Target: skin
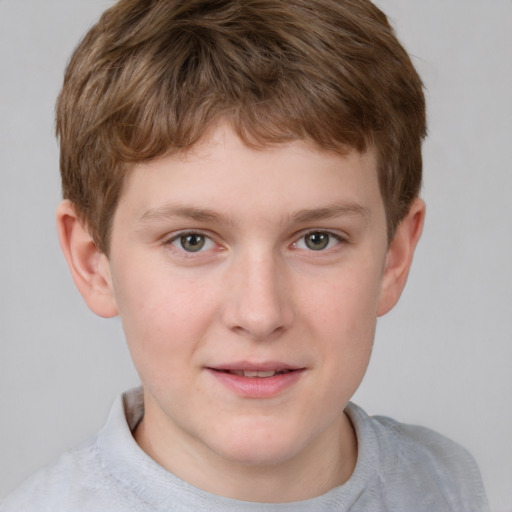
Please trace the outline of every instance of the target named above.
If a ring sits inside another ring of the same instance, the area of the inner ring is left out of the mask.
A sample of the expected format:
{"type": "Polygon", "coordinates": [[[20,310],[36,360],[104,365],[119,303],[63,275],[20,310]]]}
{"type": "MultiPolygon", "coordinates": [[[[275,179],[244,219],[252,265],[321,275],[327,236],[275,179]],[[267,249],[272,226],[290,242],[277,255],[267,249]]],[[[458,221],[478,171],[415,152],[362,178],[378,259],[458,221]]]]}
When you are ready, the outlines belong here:
{"type": "Polygon", "coordinates": [[[226,126],[220,126],[192,152],[132,166],[114,217],[109,258],[100,253],[69,202],[62,202],[58,212],[59,238],[75,281],[91,310],[104,317],[120,314],[130,351],[144,387],[145,417],[133,434],[140,447],[162,466],[197,487],[220,495],[249,501],[286,502],[313,498],[350,479],[357,460],[357,439],[343,410],[362,380],[370,358],[377,318],[395,305],[404,286],[423,223],[425,206],[418,198],[388,245],[384,207],[378,184],[374,152],[337,154],[321,151],[302,141],[261,150],[248,148],[226,126]],[[293,382],[261,396],[246,396],[222,381],[220,369],[244,366],[287,367],[295,369],[293,382]]]}

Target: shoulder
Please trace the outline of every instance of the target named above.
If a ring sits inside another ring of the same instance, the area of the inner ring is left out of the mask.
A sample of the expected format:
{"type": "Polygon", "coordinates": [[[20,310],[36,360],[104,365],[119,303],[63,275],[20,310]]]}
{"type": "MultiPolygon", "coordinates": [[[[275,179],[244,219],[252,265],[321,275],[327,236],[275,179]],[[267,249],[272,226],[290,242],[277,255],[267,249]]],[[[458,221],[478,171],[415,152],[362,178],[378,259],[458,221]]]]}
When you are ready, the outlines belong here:
{"type": "Polygon", "coordinates": [[[377,478],[383,494],[392,502],[403,499],[418,500],[417,504],[425,502],[425,510],[447,510],[461,512],[477,511],[481,512],[489,510],[479,470],[475,460],[466,449],[444,436],[430,429],[415,425],[404,424],[384,416],[370,417],[354,404],[350,404],[348,412],[359,435],[364,433],[365,439],[371,438],[372,451],[376,452],[377,478]]]}
{"type": "Polygon", "coordinates": [[[95,491],[102,479],[101,461],[96,449],[95,437],[80,446],[61,455],[58,460],[35,473],[3,501],[0,507],[0,512],[39,512],[67,510],[67,507],[74,507],[73,510],[81,510],[79,501],[95,491]]]}
{"type": "Polygon", "coordinates": [[[428,428],[416,425],[404,424],[385,416],[375,416],[370,418],[373,428],[382,446],[386,452],[400,458],[414,462],[420,460],[429,467],[434,466],[442,470],[449,468],[453,470],[458,469],[463,472],[475,470],[476,466],[473,458],[466,449],[450,439],[428,428]]]}
{"type": "Polygon", "coordinates": [[[27,480],[0,504],[0,512],[66,512],[75,511],[100,512],[121,510],[128,512],[134,509],[137,499],[134,489],[130,494],[123,483],[119,473],[134,471],[129,462],[131,456],[129,450],[133,441],[131,435],[129,421],[136,422],[141,413],[139,395],[135,393],[128,393],[115,401],[106,424],[97,434],[81,445],[63,454],[53,463],[40,470],[27,480]],[[131,405],[133,410],[132,416],[126,418],[125,413],[131,405]]]}

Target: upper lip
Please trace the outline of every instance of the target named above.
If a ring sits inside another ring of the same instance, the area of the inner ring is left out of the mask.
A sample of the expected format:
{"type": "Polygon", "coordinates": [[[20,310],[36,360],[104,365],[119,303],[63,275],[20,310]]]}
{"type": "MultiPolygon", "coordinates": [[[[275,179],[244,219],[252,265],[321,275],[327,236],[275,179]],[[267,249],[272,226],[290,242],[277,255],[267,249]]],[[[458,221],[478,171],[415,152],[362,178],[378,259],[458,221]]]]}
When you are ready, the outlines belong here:
{"type": "Polygon", "coordinates": [[[285,371],[300,370],[305,368],[303,367],[287,363],[276,361],[253,362],[247,361],[236,361],[234,362],[217,364],[213,365],[208,365],[207,368],[219,371],[285,371]]]}

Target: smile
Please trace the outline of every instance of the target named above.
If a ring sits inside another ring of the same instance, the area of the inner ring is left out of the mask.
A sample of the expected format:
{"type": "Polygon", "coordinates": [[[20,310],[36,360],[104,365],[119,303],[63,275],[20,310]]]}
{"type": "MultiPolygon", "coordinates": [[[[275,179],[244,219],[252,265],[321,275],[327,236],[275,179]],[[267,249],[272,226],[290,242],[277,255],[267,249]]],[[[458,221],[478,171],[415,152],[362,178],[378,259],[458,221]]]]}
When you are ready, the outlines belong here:
{"type": "Polygon", "coordinates": [[[253,378],[266,378],[273,377],[277,375],[281,375],[296,370],[276,370],[264,371],[242,370],[217,370],[219,371],[235,375],[242,377],[253,378]]]}
{"type": "Polygon", "coordinates": [[[244,398],[261,399],[272,398],[280,395],[296,385],[301,379],[305,372],[306,368],[297,367],[293,367],[283,364],[250,365],[252,364],[239,364],[227,365],[224,367],[211,367],[205,368],[213,378],[216,383],[229,392],[244,398]]]}

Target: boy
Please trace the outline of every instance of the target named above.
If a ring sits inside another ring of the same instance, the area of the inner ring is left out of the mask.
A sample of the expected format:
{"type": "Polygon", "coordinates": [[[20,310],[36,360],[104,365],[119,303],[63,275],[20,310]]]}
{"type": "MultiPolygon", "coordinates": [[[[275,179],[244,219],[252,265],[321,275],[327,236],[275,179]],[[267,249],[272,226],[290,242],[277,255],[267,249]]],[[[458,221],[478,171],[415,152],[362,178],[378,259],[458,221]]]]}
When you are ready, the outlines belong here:
{"type": "Polygon", "coordinates": [[[418,196],[421,179],[421,143],[426,131],[421,81],[380,10],[363,0],[122,1],[110,9],[84,39],[70,62],[57,108],[57,129],[61,142],[61,170],[65,198],[57,213],[61,244],[75,282],[91,310],[104,317],[120,316],[143,389],[127,393],[115,404],[106,426],[97,436],[27,482],[2,505],[2,510],[324,510],[479,511],[488,509],[475,462],[463,449],[427,429],[402,425],[386,418],[371,418],[349,401],[362,379],[370,356],[377,317],[392,309],[401,294],[423,224],[425,206],[418,196]]]}

